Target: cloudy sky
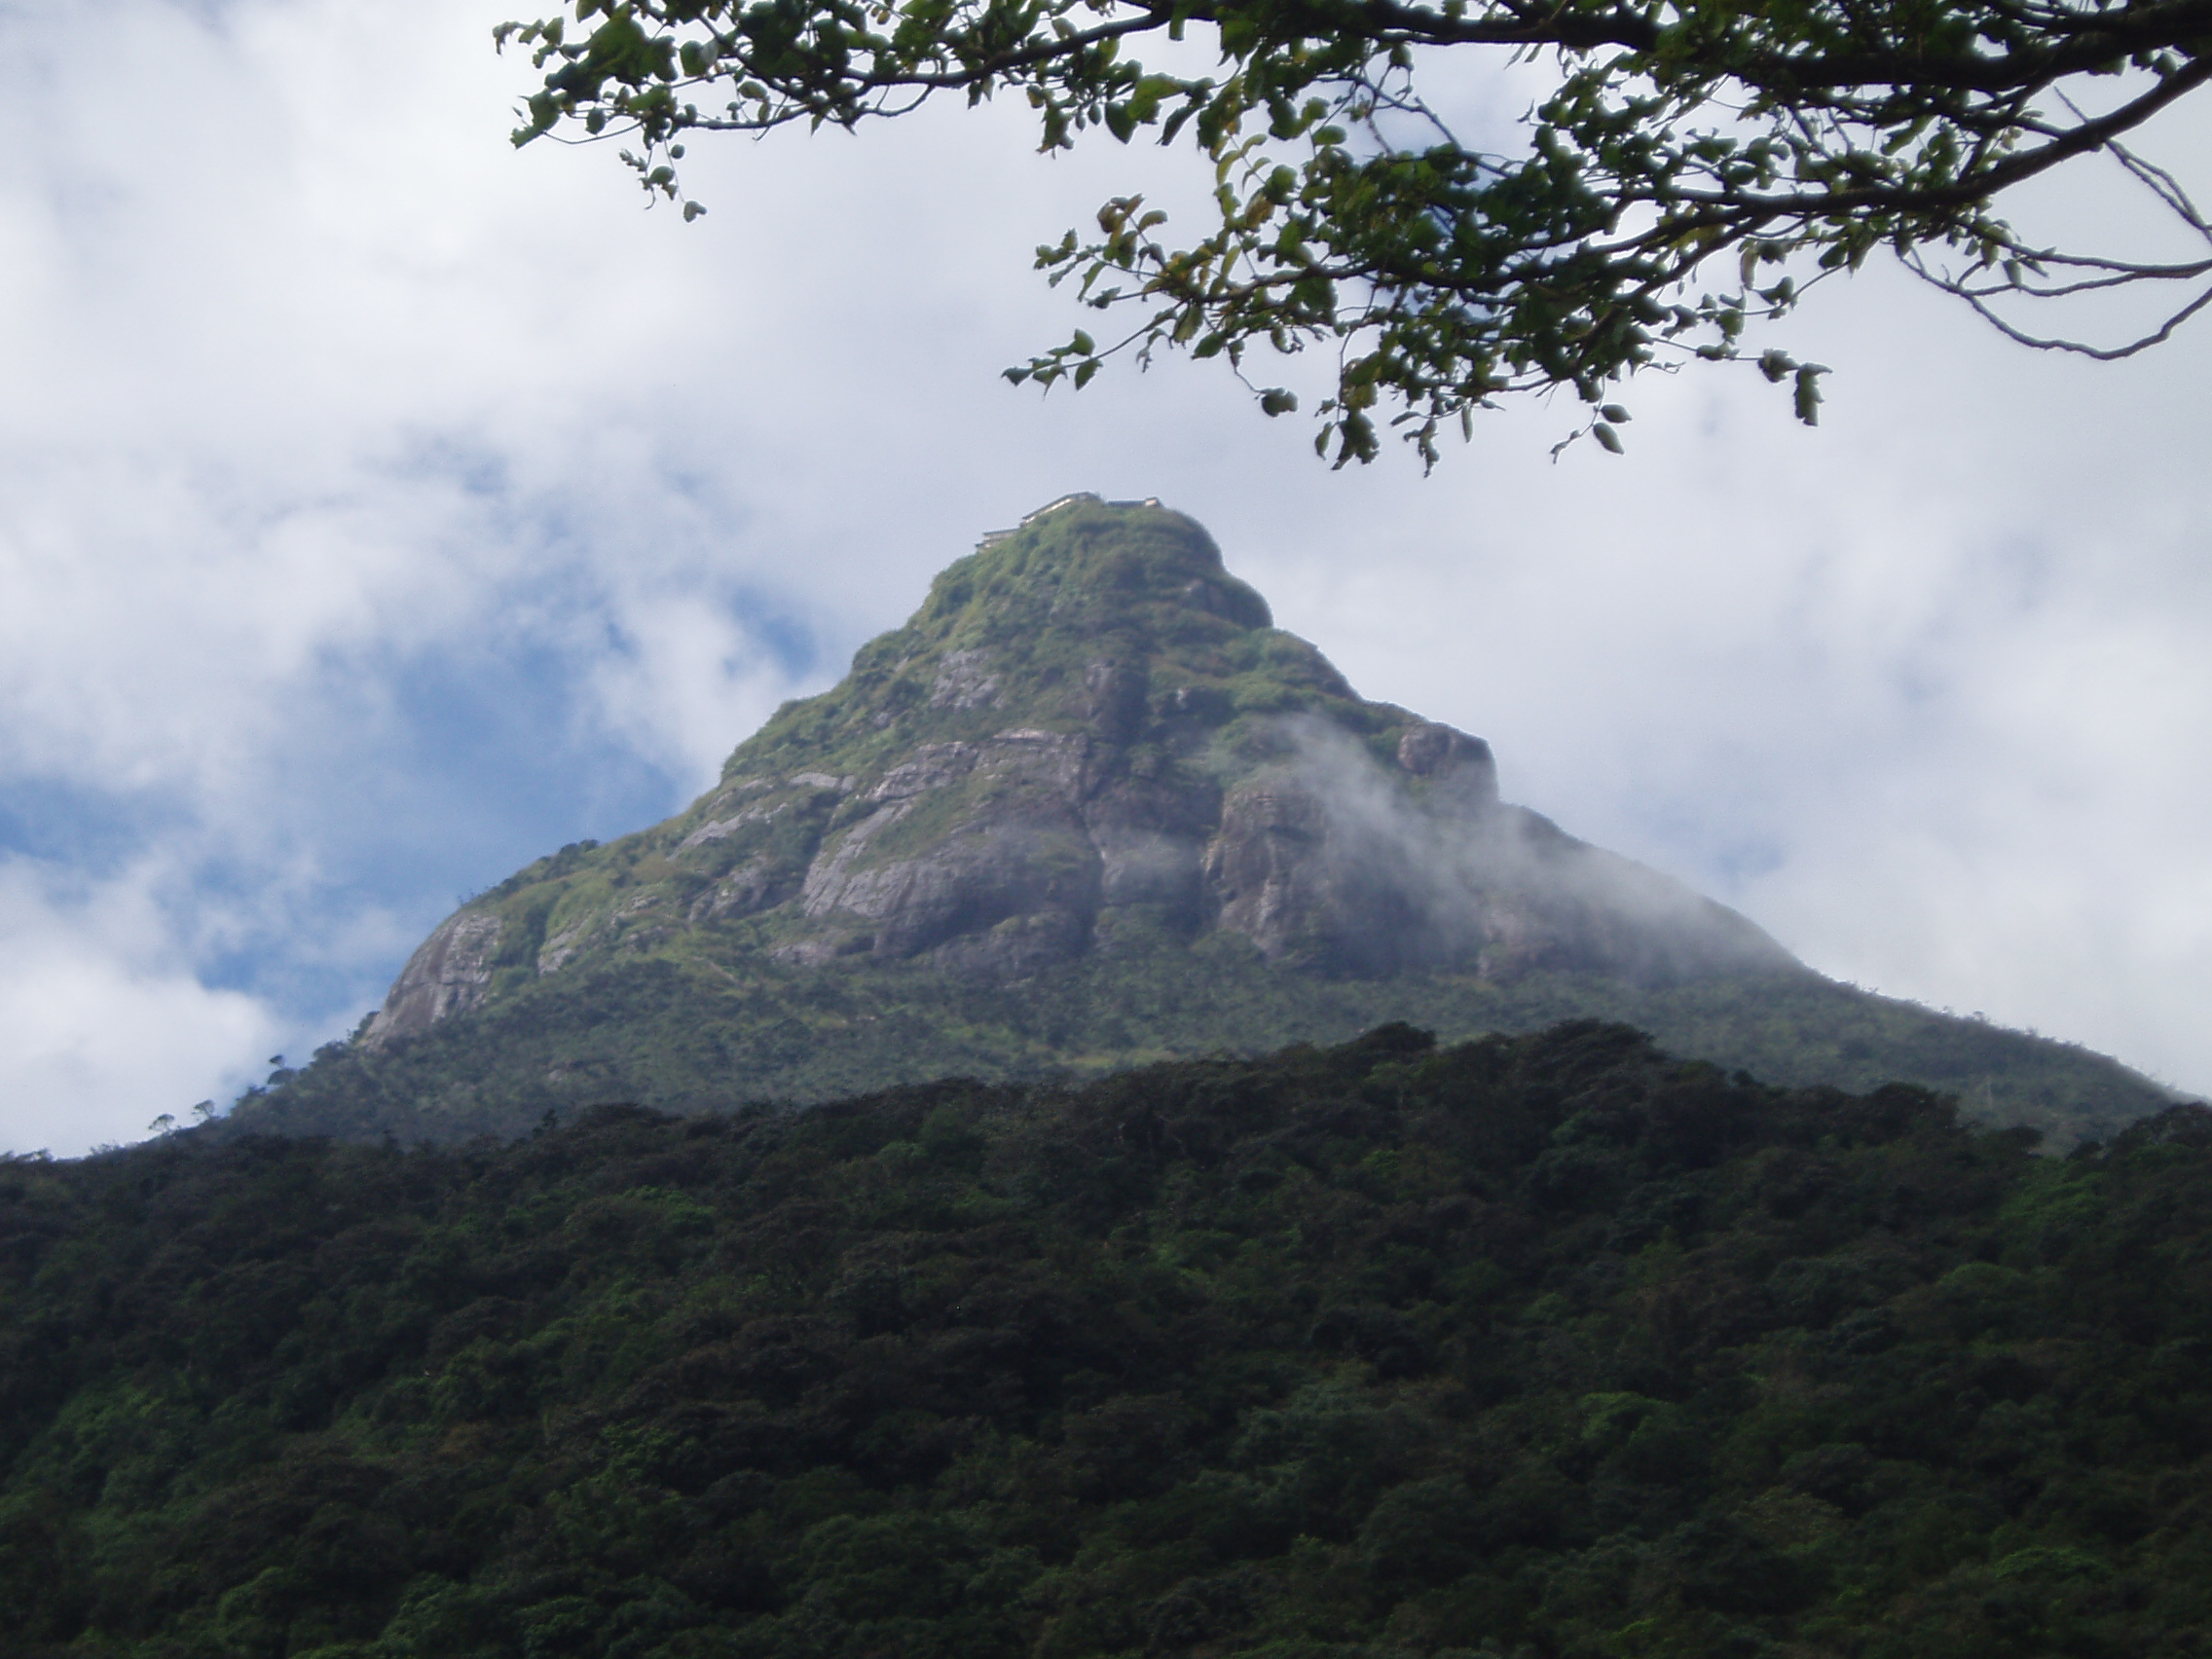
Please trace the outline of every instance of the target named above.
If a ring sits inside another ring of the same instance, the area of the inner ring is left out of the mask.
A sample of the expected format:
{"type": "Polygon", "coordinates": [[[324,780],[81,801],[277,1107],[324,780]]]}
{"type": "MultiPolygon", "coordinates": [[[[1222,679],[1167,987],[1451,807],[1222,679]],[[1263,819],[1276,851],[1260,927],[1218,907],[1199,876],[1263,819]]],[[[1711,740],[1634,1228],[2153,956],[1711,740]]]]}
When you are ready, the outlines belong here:
{"type": "MultiPolygon", "coordinates": [[[[1573,420],[1564,405],[1493,417],[1427,480],[1408,458],[1336,475],[1206,364],[1104,376],[1081,396],[1009,389],[995,371],[1065,337],[1077,317],[1028,271],[1030,251],[1134,183],[1187,201],[1182,172],[1129,151],[1038,159],[1019,111],[946,109],[865,134],[698,146],[687,180],[709,216],[650,212],[608,153],[504,143],[529,69],[488,46],[509,0],[82,0],[0,6],[0,1147],[68,1154],[128,1139],[353,1027],[422,935],[463,896],[571,839],[617,834],[674,811],[780,700],[830,684],[859,642],[902,619],[975,536],[1069,489],[1161,497],[1210,526],[1234,567],[1362,688],[1491,738],[1510,795],[1736,904],[1826,973],[2110,1051],[2173,1085],[2212,1088],[2212,472],[2201,457],[2212,323],[2149,357],[2108,368],[2020,350],[1889,271],[1822,293],[1784,338],[1833,368],[1823,427],[1807,432],[1755,373],[1703,372],[1638,386],[1630,455],[1547,454],[1573,420]]],[[[2129,229],[2115,191],[2084,183],[2029,205],[2056,230],[2129,229]]],[[[2212,154],[2196,110],[2159,136],[2168,160],[2212,154]]],[[[1473,80],[1456,93],[1478,124],[1522,94],[1473,80]]]]}

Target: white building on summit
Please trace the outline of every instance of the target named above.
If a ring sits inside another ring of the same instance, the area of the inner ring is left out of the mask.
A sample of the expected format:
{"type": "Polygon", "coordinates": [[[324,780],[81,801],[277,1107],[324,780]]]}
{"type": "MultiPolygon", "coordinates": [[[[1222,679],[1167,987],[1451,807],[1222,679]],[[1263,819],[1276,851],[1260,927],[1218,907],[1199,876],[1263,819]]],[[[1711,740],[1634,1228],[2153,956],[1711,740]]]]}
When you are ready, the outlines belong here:
{"type": "Polygon", "coordinates": [[[1063,496],[1023,516],[1015,528],[987,531],[977,539],[977,548],[980,550],[1001,542],[1053,513],[1079,503],[1095,503],[1118,509],[1159,508],[1162,503],[1156,496],[1139,499],[1104,500],[1094,492],[1079,492],[1063,496]]]}

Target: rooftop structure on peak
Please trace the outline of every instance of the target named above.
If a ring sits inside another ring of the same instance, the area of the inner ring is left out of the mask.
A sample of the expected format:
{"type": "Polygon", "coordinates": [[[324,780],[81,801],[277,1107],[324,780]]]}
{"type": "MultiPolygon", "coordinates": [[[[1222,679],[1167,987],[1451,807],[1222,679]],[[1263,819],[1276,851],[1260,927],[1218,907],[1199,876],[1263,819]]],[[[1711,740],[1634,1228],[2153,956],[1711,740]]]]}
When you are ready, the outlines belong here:
{"type": "Polygon", "coordinates": [[[1022,517],[1014,528],[992,530],[982,533],[976,545],[978,551],[998,544],[1052,514],[1070,506],[1082,503],[1093,503],[1116,509],[1159,508],[1162,504],[1159,497],[1150,497],[1137,499],[1103,500],[1094,492],[1078,492],[1062,496],[1022,517]]]}
{"type": "Polygon", "coordinates": [[[1077,492],[1058,498],[1026,515],[1018,521],[1020,527],[1025,528],[1057,511],[1080,502],[1100,502],[1102,498],[1091,492],[1077,492]]]}

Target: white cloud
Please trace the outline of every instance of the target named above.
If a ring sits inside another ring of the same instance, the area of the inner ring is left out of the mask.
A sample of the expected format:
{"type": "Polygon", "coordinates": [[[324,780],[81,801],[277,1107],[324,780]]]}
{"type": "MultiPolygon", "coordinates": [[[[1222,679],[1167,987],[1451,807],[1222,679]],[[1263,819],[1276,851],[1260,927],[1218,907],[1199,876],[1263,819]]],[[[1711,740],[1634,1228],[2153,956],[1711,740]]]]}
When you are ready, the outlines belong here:
{"type": "Polygon", "coordinates": [[[154,1119],[165,1113],[185,1124],[196,1099],[225,1100],[255,1074],[254,1064],[284,1032],[286,1021],[253,997],[204,987],[177,953],[143,870],[105,883],[86,884],[21,860],[0,861],[0,1051],[7,1055],[6,1137],[13,1151],[46,1150],[64,1157],[145,1137],[154,1119]]]}
{"type": "Polygon", "coordinates": [[[1402,537],[1370,538],[1365,572],[1309,555],[1278,608],[1336,639],[1336,655],[1360,683],[1480,729],[1498,743],[1508,792],[1553,811],[1575,830],[1695,880],[1745,907],[1821,968],[1889,989],[2093,1044],[2194,1088],[2212,1085],[2212,1052],[2193,1013],[2210,988],[2212,850],[2200,835],[2212,789],[2191,757],[2212,752],[2212,676],[2201,651],[2212,610],[2203,552],[2212,524],[2212,488],[2191,455],[2189,412],[2208,341],[2189,336],[2159,359],[2103,368],[2032,355],[1987,336],[1921,291],[1872,276],[1803,319],[1815,355],[1840,366],[1821,430],[1791,429],[1754,387],[1691,377],[1642,398],[1630,458],[1616,464],[1474,465],[1483,478],[1402,537]]]}
{"type": "Polygon", "coordinates": [[[696,226],[647,212],[612,156],[503,141],[528,64],[488,49],[506,3],[90,0],[0,18],[0,228],[13,249],[0,289],[0,832],[44,862],[19,924],[123,1029],[146,997],[175,1018],[138,1018],[148,1071],[99,1071],[118,1124],[169,1109],[216,1047],[254,1064],[265,1028],[334,1035],[456,894],[581,833],[607,834],[665,812],[780,698],[833,679],[853,644],[901,618],[975,535],[1070,488],[1162,497],[1210,524],[1234,563],[1363,687],[1492,737],[1510,792],[1589,835],[1739,902],[1820,967],[2103,1046],[2185,1083],[2212,1084],[2212,1043],[2190,1013],[2212,992],[2204,837],[2208,491],[2194,446],[2206,337],[2109,370],[2018,352],[1909,284],[1873,276],[1817,297],[1788,340],[1835,368],[1824,427],[1804,432],[1756,374],[1695,373],[1637,387],[1630,456],[1546,458],[1567,408],[1493,417],[1425,483],[1407,460],[1331,475],[1295,420],[1269,423],[1209,364],[1107,375],[1079,396],[1009,390],[995,370],[1065,336],[1078,314],[1028,271],[1030,250],[1131,184],[1185,205],[1204,178],[1113,145],[1039,159],[1024,109],[942,110],[864,135],[695,145],[687,181],[712,209],[696,226]],[[141,894],[128,939],[71,892],[141,894]]]}

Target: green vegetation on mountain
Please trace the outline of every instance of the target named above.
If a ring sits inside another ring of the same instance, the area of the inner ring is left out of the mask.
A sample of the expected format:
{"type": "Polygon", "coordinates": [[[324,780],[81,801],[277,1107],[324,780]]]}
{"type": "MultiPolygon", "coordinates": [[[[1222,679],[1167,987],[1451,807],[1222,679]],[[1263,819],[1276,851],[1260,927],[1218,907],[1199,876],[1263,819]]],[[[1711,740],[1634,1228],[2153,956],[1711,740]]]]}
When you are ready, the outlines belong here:
{"type": "Polygon", "coordinates": [[[0,1179],[0,1651],[126,1659],[1702,1659],[1714,1655],[2127,1659],[2202,1652],[2212,1619],[2212,1112],[2177,1107],[2063,1159],[2033,1156],[2028,1132],[1972,1130],[1923,1090],[1785,1090],[1662,1056],[1633,1031],[1587,1022],[1443,1050],[1400,1026],[1333,1050],[1140,1069],[1075,1088],[936,1084],[807,1111],[683,1118],[602,1107],[515,1142],[404,1148],[193,1132],[72,1164],[10,1160],[0,1179]]]}
{"type": "Polygon", "coordinates": [[[1219,938],[1079,959],[1002,985],[921,968],[840,963],[810,969],[750,963],[742,979],[713,967],[648,962],[550,978],[511,1001],[378,1049],[337,1044],[245,1099],[227,1122],[232,1130],[415,1141],[526,1133],[548,1112],[617,1098],[683,1114],[730,1111],[752,1102],[807,1103],[950,1076],[1000,1082],[1046,1075],[1076,1079],[1170,1058],[1258,1055],[1296,1042],[1338,1043],[1383,1021],[1407,1020],[1456,1041],[1591,1016],[1631,1023],[1652,1033],[1667,1050],[1786,1083],[1865,1090],[1899,1078],[1957,1095],[1972,1120],[2036,1127],[2056,1147],[2110,1134],[2169,1101],[2146,1080],[2094,1052],[1866,993],[1800,971],[1641,988],[1593,973],[1537,972],[1498,983],[1463,974],[1410,973],[1378,979],[1289,973],[1269,966],[1243,940],[1219,938]]]}
{"type": "Polygon", "coordinates": [[[735,750],[715,789],[666,824],[539,860],[463,905],[418,950],[368,1030],[240,1104],[238,1128],[402,1141],[524,1132],[549,1110],[615,1099],[683,1113],[825,1099],[938,1078],[1079,1077],[1166,1058],[1256,1054],[1405,1019],[1456,1040],[1588,1016],[1638,1024],[1676,1051],[1783,1082],[1864,1089],[1897,1079],[1957,1093],[1971,1116],[2036,1126],[2059,1146],[2163,1107],[2167,1097],[2148,1081],[2084,1051],[1867,995],[1811,974],[1747,920],[1498,798],[1493,757],[1483,741],[1356,694],[1312,645],[1272,627],[1264,600],[1230,573],[1202,527],[1160,505],[1070,497],[945,569],[911,620],[861,648],[842,683],[784,709],[735,750]]]}
{"type": "MultiPolygon", "coordinates": [[[[445,1013],[498,1003],[554,974],[649,957],[746,972],[764,959],[815,963],[856,954],[886,962],[1041,914],[1077,913],[1076,930],[1142,926],[1187,894],[1115,892],[1089,840],[1099,830],[1188,842],[1219,811],[1224,789],[1281,765],[1291,749],[1285,719],[1313,719],[1389,762],[1406,734],[1429,724],[1400,708],[1362,701],[1312,645],[1272,627],[1265,600],[1227,571],[1208,535],[1192,520],[1152,503],[1109,503],[1075,498],[948,567],[908,623],[863,645],[837,686],[785,706],[729,756],[718,786],[669,821],[608,844],[580,843],[513,874],[449,920],[476,940],[437,1014],[391,1007],[380,1024],[405,1033],[445,1013]],[[830,881],[900,875],[918,866],[958,885],[853,907],[830,881]],[[996,868],[966,868],[964,837],[996,868]]],[[[1190,932],[1198,918],[1177,914],[1169,925],[1190,932]]]]}

